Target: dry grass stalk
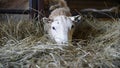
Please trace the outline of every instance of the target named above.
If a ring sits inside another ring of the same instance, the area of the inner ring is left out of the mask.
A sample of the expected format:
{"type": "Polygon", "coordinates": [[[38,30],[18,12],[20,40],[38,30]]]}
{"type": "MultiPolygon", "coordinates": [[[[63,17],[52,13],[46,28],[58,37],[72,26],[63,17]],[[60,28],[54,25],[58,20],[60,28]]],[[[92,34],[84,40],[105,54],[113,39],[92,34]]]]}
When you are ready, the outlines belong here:
{"type": "Polygon", "coordinates": [[[79,41],[76,43],[75,41],[75,45],[71,44],[69,44],[69,46],[55,44],[51,43],[51,40],[48,40],[48,39],[45,34],[43,37],[43,34],[40,22],[36,23],[29,21],[20,20],[19,22],[13,22],[10,18],[6,23],[2,22],[0,22],[0,42],[2,45],[0,51],[0,68],[11,68],[9,67],[16,68],[119,68],[120,66],[120,43],[120,21],[98,21],[95,19],[92,20],[86,19],[86,21],[92,29],[89,33],[90,34],[86,35],[81,34],[81,36],[87,36],[87,38],[83,40],[84,39],[75,39],[79,41]]]}

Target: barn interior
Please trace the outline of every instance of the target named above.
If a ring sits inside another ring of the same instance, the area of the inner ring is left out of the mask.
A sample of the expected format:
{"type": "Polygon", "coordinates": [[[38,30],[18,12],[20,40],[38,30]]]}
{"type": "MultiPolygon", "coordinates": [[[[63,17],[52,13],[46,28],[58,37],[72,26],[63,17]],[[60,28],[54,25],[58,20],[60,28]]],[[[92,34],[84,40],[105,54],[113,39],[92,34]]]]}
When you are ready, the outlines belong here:
{"type": "MultiPolygon", "coordinates": [[[[21,14],[19,14],[12,18],[8,18],[8,14],[2,14],[2,16],[7,15],[5,18],[5,22],[0,19],[0,68],[120,68],[120,18],[115,18],[110,15],[109,19],[105,20],[107,18],[101,17],[103,18],[97,18],[91,15],[87,16],[85,15],[81,22],[80,20],[80,25],[77,25],[78,28],[75,30],[74,39],[72,42],[67,45],[61,44],[57,44],[50,42],[53,40],[49,40],[46,36],[48,35],[43,35],[43,29],[40,27],[43,27],[43,22],[39,21],[36,22],[33,18],[33,20],[28,20],[22,16],[25,16],[21,14]],[[17,21],[14,21],[21,15],[22,18],[17,21]]],[[[81,10],[90,8],[99,10],[106,9],[107,9],[118,6],[119,8],[120,2],[117,0],[66,0],[70,8],[73,15],[79,14],[82,15],[80,12],[81,12],[81,10]]],[[[14,9],[18,7],[20,7],[17,9],[29,9],[29,5],[28,0],[0,0],[0,8],[10,8],[14,9]],[[16,2],[11,2],[13,1],[18,1],[16,2]]],[[[44,10],[48,13],[44,15],[48,16],[50,12],[49,10],[49,6],[52,5],[47,3],[49,2],[44,2],[44,10]]],[[[11,14],[9,15],[13,16],[15,15],[11,14]]],[[[47,0],[51,2],[52,0],[47,0]]],[[[53,0],[53,1],[56,1],[57,0],[53,0]]],[[[44,1],[48,1],[46,0],[44,0],[44,1]]]]}

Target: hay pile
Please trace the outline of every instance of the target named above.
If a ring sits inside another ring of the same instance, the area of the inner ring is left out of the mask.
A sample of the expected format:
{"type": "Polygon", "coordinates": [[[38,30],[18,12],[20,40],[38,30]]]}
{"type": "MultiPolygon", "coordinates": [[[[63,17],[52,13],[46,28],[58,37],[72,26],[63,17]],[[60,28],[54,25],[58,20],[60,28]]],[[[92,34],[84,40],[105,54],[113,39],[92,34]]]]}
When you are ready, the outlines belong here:
{"type": "Polygon", "coordinates": [[[92,29],[88,36],[87,35],[87,39],[79,39],[79,41],[74,45],[71,44],[67,45],[62,45],[52,44],[46,37],[46,35],[43,35],[43,33],[40,22],[36,23],[35,23],[28,21],[21,21],[21,20],[17,23],[10,20],[6,23],[4,22],[0,22],[0,64],[0,68],[120,68],[120,20],[110,21],[100,21],[95,19],[93,20],[89,20],[89,19],[85,21],[89,23],[89,24],[92,29]]]}

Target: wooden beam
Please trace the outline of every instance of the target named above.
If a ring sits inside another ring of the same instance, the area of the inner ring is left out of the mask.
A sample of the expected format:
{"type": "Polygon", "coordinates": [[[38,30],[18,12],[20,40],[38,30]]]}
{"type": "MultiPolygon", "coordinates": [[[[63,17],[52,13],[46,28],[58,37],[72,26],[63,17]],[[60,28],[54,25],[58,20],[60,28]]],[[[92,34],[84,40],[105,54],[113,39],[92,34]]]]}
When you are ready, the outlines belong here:
{"type": "Polygon", "coordinates": [[[44,0],[38,0],[38,12],[39,18],[40,20],[43,16],[44,6],[44,0]]]}
{"type": "Polygon", "coordinates": [[[38,0],[29,0],[29,6],[30,14],[30,18],[35,19],[36,19],[38,15],[37,10],[38,12],[38,5],[37,7],[38,3],[38,0]]]}
{"type": "Polygon", "coordinates": [[[38,20],[38,16],[39,17],[41,18],[42,16],[40,15],[43,15],[39,13],[42,13],[44,2],[44,0],[29,0],[30,10],[30,15],[32,19],[34,19],[38,20]]]}

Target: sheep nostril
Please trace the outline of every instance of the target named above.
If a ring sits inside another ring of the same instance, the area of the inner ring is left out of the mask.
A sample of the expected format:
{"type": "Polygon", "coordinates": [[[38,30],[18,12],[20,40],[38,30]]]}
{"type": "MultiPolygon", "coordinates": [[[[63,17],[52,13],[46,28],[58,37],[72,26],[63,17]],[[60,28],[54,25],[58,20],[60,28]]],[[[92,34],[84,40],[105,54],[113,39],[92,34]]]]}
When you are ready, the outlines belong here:
{"type": "Polygon", "coordinates": [[[63,40],[62,44],[68,44],[68,42],[64,42],[63,40]]]}

